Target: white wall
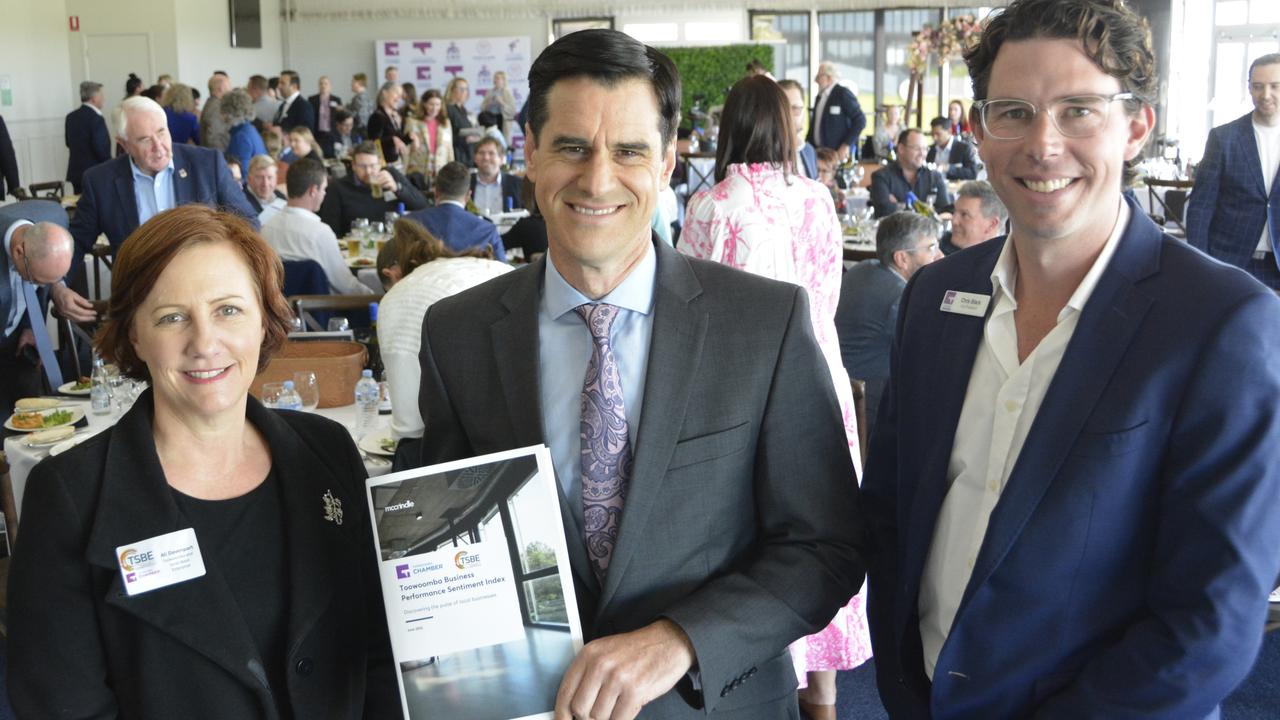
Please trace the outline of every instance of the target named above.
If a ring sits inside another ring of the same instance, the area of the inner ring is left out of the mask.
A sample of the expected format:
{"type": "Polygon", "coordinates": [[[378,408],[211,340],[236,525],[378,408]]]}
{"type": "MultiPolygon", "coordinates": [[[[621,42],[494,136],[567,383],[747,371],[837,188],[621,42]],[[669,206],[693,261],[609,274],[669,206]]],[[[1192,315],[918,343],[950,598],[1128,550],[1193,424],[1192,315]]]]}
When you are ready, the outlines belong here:
{"type": "Polygon", "coordinates": [[[528,36],[531,41],[531,53],[535,58],[546,46],[548,21],[540,18],[492,19],[360,19],[356,20],[306,19],[288,23],[286,27],[287,41],[284,65],[300,73],[304,94],[316,93],[317,78],[322,75],[330,76],[336,94],[345,99],[349,95],[350,79],[354,73],[363,72],[368,75],[371,88],[376,88],[382,78],[375,73],[374,42],[383,39],[449,39],[504,36],[528,36]]]}
{"type": "Polygon", "coordinates": [[[68,80],[69,74],[67,13],[64,0],[0,0],[0,16],[3,20],[3,38],[0,42],[0,76],[7,76],[12,89],[12,105],[0,105],[0,110],[12,138],[19,167],[20,181],[24,186],[37,182],[62,179],[65,175],[67,154],[63,138],[63,118],[68,111],[78,105],[78,96],[68,80]]]}
{"type": "Polygon", "coordinates": [[[283,69],[280,0],[259,0],[262,20],[262,45],[261,49],[233,48],[230,44],[230,9],[227,0],[171,0],[175,3],[175,26],[178,39],[175,77],[207,94],[207,81],[215,69],[228,72],[234,86],[244,86],[252,74],[275,75],[283,69]]]}

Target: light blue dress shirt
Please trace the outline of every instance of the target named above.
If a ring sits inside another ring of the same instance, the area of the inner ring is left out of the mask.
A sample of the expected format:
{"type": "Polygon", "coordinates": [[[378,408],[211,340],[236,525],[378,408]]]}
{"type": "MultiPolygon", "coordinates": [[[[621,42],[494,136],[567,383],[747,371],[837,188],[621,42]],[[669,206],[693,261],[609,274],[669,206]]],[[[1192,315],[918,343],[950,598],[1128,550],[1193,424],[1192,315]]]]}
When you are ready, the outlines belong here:
{"type": "Polygon", "coordinates": [[[168,165],[153,177],[146,175],[130,158],[130,167],[134,183],[134,191],[138,213],[139,225],[146,223],[149,219],[160,212],[174,208],[176,203],[173,179],[174,167],[172,157],[168,165]]]}
{"type": "Polygon", "coordinates": [[[12,296],[9,315],[5,320],[3,337],[8,337],[13,334],[17,326],[26,312],[26,301],[23,288],[26,282],[19,273],[10,251],[13,235],[18,228],[34,224],[25,220],[17,220],[5,232],[3,240],[3,250],[8,260],[8,281],[12,296]]]}
{"type": "MultiPolygon", "coordinates": [[[[578,539],[582,539],[583,517],[581,494],[580,426],[582,389],[592,350],[591,335],[584,321],[573,309],[579,305],[594,302],[564,281],[548,254],[538,316],[539,344],[539,378],[541,417],[556,473],[572,513],[578,539]]],[[[656,251],[649,245],[645,256],[619,286],[598,301],[622,308],[611,327],[610,342],[619,368],[630,440],[633,453],[640,421],[652,329],[652,315],[656,270],[656,251]]]]}

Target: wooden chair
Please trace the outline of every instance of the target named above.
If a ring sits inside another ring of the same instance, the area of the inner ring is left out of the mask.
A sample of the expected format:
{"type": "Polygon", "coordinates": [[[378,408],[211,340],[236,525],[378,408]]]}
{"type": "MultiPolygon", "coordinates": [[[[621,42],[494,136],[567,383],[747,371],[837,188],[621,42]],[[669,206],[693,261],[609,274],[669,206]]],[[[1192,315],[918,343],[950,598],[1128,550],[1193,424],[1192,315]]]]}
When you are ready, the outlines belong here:
{"type": "Polygon", "coordinates": [[[50,182],[33,183],[28,186],[32,198],[37,199],[46,199],[59,201],[64,197],[65,187],[64,181],[48,181],[50,182]]]}
{"type": "Polygon", "coordinates": [[[372,295],[294,295],[286,299],[294,309],[297,317],[302,319],[306,330],[322,331],[326,329],[314,317],[314,312],[329,312],[338,313],[358,311],[368,311],[368,304],[382,301],[383,294],[372,295]]]}
{"type": "Polygon", "coordinates": [[[850,381],[854,402],[854,410],[857,427],[860,454],[864,467],[866,463],[870,430],[868,426],[866,407],[866,389],[865,381],[850,376],[850,381]]]}

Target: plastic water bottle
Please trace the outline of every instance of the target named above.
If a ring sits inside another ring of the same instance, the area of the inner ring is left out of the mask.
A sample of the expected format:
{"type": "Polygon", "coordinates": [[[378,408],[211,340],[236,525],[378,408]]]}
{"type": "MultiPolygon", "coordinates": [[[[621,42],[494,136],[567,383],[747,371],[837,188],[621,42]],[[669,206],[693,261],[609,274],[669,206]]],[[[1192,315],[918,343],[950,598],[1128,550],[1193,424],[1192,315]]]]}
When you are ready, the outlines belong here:
{"type": "Polygon", "coordinates": [[[374,380],[372,370],[364,369],[360,380],[356,384],[354,394],[355,403],[357,407],[357,415],[355,436],[357,440],[361,439],[374,427],[378,413],[378,408],[380,401],[380,392],[378,383],[374,380]]]}
{"type": "Polygon", "coordinates": [[[103,358],[95,357],[93,361],[93,368],[91,378],[91,387],[90,396],[92,413],[99,415],[109,414],[112,409],[112,398],[109,378],[103,358]]]}
{"type": "Polygon", "coordinates": [[[303,408],[303,403],[299,393],[296,390],[293,380],[287,380],[283,382],[283,391],[279,397],[275,406],[278,409],[301,411],[303,408]]]}

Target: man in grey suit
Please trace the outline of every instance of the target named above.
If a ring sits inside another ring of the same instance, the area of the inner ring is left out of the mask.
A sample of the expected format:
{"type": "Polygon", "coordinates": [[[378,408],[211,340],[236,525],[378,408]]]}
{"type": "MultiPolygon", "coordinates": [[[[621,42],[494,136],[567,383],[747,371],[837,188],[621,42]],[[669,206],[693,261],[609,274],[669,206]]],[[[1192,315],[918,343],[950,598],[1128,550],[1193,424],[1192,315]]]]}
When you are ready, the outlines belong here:
{"type": "Polygon", "coordinates": [[[40,336],[49,298],[49,286],[59,287],[73,259],[74,244],[67,230],[67,216],[58,203],[40,200],[31,200],[0,207],[0,232],[3,236],[3,252],[0,256],[0,395],[0,413],[9,414],[17,398],[41,393],[40,364],[46,365],[54,388],[60,383],[60,377],[46,331],[40,336]],[[29,297],[34,297],[37,307],[29,307],[29,297]],[[28,294],[28,285],[34,292],[28,294]]]}
{"type": "Polygon", "coordinates": [[[549,445],[562,493],[562,510],[586,644],[566,672],[557,695],[555,718],[797,718],[796,673],[785,648],[794,640],[821,629],[858,588],[863,575],[858,490],[833,388],[812,334],[804,290],[680,255],[654,240],[648,226],[658,197],[674,167],[681,84],[670,59],[619,32],[589,29],[562,38],[542,52],[530,71],[528,173],[548,229],[549,251],[543,260],[433,305],[424,318],[420,407],[426,424],[422,461],[431,463],[538,443],[549,445]]]}
{"type": "Polygon", "coordinates": [[[874,427],[879,402],[889,376],[890,352],[897,321],[899,303],[904,287],[916,271],[942,257],[939,245],[939,226],[934,220],[914,212],[900,211],[882,220],[876,232],[876,258],[862,261],[851,267],[844,273],[835,320],[843,364],[850,376],[865,381],[866,408],[868,433],[874,427]]]}

